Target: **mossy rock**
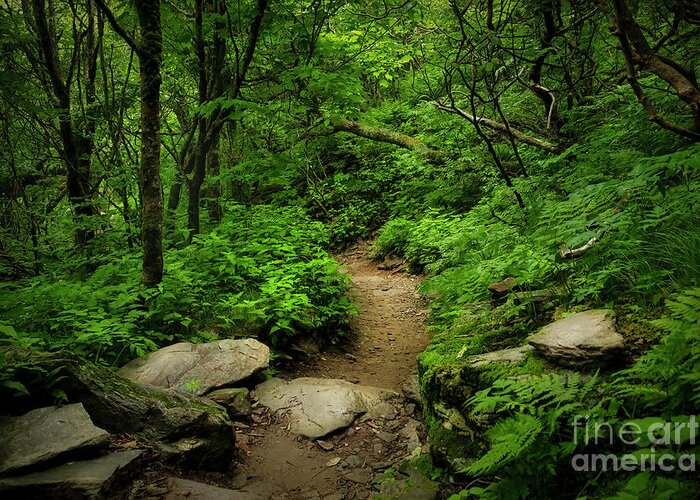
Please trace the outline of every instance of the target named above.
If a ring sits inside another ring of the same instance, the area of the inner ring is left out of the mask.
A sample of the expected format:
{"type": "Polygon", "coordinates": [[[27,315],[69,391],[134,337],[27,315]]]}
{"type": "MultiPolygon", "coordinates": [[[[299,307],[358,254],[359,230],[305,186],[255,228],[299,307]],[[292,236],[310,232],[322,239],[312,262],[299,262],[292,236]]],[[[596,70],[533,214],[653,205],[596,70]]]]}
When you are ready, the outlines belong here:
{"type": "MultiPolygon", "coordinates": [[[[182,392],[141,385],[117,375],[107,368],[94,365],[69,352],[43,353],[18,348],[4,349],[7,362],[20,366],[26,365],[29,361],[49,373],[54,371],[57,375],[52,389],[63,390],[70,402],[81,402],[96,425],[112,433],[126,433],[157,450],[165,460],[189,467],[212,470],[227,470],[232,459],[235,448],[235,439],[230,420],[224,408],[209,400],[182,392]]],[[[34,386],[28,381],[24,381],[32,394],[37,394],[40,399],[47,386],[34,386]]]]}

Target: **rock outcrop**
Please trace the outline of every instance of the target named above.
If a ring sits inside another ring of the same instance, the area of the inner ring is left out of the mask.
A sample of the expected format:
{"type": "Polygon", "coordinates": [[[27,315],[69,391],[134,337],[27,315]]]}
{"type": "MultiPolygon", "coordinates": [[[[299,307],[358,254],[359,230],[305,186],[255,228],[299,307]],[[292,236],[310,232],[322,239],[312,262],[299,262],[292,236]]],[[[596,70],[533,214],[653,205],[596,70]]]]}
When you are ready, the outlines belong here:
{"type": "Polygon", "coordinates": [[[179,343],[163,348],[132,361],[119,370],[118,374],[140,384],[146,384],[161,388],[171,388],[199,395],[203,395],[214,389],[234,385],[269,367],[270,348],[254,339],[227,339],[203,344],[179,343]]]}
{"type": "Polygon", "coordinates": [[[127,480],[136,467],[143,452],[139,450],[128,450],[112,453],[95,459],[72,462],[50,469],[20,476],[0,479],[0,496],[5,498],[40,499],[51,498],[72,498],[89,499],[114,498],[123,488],[123,481],[127,480]]]}
{"type": "Polygon", "coordinates": [[[350,425],[358,416],[366,414],[371,418],[378,418],[395,414],[396,410],[390,401],[399,395],[391,390],[353,384],[343,380],[333,379],[299,378],[288,382],[277,378],[273,378],[257,386],[255,390],[259,402],[274,412],[287,411],[291,432],[313,438],[319,438],[350,425]]]}
{"type": "MultiPolygon", "coordinates": [[[[165,460],[194,468],[219,470],[228,468],[234,453],[235,436],[225,409],[208,399],[174,390],[167,390],[135,383],[114,373],[106,368],[93,365],[70,353],[65,352],[49,353],[40,353],[13,348],[4,352],[8,360],[19,365],[30,362],[49,372],[56,371],[59,377],[54,387],[64,390],[69,401],[81,402],[95,424],[112,433],[127,433],[157,450],[165,460]]],[[[33,387],[28,383],[31,391],[39,397],[44,386],[33,387]]]]}
{"type": "Polygon", "coordinates": [[[624,338],[614,330],[614,311],[601,309],[581,312],[545,326],[536,334],[530,338],[529,343],[541,355],[550,361],[565,367],[578,368],[596,367],[613,362],[622,354],[624,347],[624,338]]]}
{"type": "Polygon", "coordinates": [[[81,403],[77,403],[60,407],[56,406],[35,409],[21,416],[4,419],[0,425],[0,476],[29,469],[34,469],[46,463],[54,463],[60,460],[79,457],[105,446],[109,443],[109,434],[104,430],[95,426],[81,403]]]}

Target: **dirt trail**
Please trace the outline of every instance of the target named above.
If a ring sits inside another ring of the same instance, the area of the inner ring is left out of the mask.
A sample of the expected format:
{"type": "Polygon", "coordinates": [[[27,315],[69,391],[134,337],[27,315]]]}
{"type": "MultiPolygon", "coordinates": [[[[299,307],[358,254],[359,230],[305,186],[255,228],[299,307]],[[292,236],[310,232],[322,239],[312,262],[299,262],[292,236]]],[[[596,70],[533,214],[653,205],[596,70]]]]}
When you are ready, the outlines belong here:
{"type": "Polygon", "coordinates": [[[400,267],[388,270],[379,270],[377,263],[368,259],[366,243],[352,248],[336,258],[344,264],[353,284],[352,298],[361,311],[351,322],[352,333],[349,345],[343,346],[347,353],[324,354],[311,365],[299,367],[295,376],[307,376],[341,378],[366,385],[388,388],[399,391],[416,371],[416,357],[427,345],[426,325],[427,311],[416,290],[418,278],[409,275],[400,267]]]}
{"type": "MultiPolygon", "coordinates": [[[[390,420],[358,420],[346,430],[323,440],[330,450],[323,450],[318,442],[295,436],[288,431],[284,418],[269,414],[259,407],[253,415],[254,425],[239,429],[237,445],[243,453],[231,485],[251,496],[258,495],[263,498],[346,500],[371,498],[384,469],[406,456],[417,445],[420,432],[416,404],[400,399],[398,416],[390,420]]],[[[426,310],[416,291],[417,279],[399,270],[379,270],[376,263],[368,259],[366,245],[358,245],[337,258],[345,265],[354,285],[353,294],[361,312],[352,322],[352,335],[343,352],[324,353],[290,373],[282,373],[283,378],[307,377],[340,378],[355,383],[388,388],[400,392],[416,372],[416,356],[426,347],[428,340],[425,331],[426,310]]]]}

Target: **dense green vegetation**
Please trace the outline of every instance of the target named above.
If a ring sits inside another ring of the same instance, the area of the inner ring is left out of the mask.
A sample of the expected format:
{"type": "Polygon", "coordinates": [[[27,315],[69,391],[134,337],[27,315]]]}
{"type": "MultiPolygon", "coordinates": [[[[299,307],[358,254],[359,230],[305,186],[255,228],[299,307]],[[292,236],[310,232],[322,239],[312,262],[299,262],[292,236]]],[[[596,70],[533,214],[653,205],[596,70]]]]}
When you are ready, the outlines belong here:
{"type": "MultiPolygon", "coordinates": [[[[626,423],[683,422],[700,413],[700,89],[700,7],[695,1],[563,0],[392,1],[224,2],[216,0],[52,0],[29,0],[0,7],[3,62],[0,90],[1,139],[0,342],[41,350],[67,349],[113,368],[148,351],[173,342],[256,335],[282,353],[298,337],[311,335],[327,344],[341,342],[354,307],[347,297],[348,281],[330,254],[374,234],[373,257],[397,254],[427,276],[421,290],[430,301],[432,343],[419,360],[430,437],[456,497],[691,498],[698,489],[697,476],[683,471],[574,472],[571,461],[577,453],[643,454],[652,444],[612,448],[574,439],[574,418],[583,415],[618,428],[626,423]],[[555,371],[538,359],[474,374],[465,365],[468,356],[518,346],[545,323],[593,307],[613,308],[629,353],[612,370],[555,371]],[[487,286],[512,276],[521,297],[492,303],[487,286]],[[465,429],[446,424],[440,408],[448,404],[465,429]],[[594,242],[573,259],[562,253],[594,242]]],[[[13,379],[14,367],[3,364],[0,375],[8,399],[27,391],[13,379]]],[[[698,445],[686,435],[671,447],[657,447],[656,453],[698,454],[698,445]]]]}

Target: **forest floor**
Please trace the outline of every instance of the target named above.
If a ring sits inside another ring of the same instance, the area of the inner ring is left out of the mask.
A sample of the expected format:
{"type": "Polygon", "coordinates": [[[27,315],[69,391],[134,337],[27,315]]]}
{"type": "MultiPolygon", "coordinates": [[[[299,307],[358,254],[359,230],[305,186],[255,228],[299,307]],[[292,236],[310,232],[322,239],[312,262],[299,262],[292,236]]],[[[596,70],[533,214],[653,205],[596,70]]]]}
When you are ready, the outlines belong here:
{"type": "Polygon", "coordinates": [[[412,379],[416,376],[416,356],[425,349],[428,342],[426,327],[427,310],[416,290],[419,278],[408,275],[402,268],[379,270],[377,263],[368,259],[367,244],[359,244],[336,257],[344,264],[353,284],[353,295],[360,312],[352,321],[349,341],[337,349],[317,354],[290,370],[279,374],[281,378],[309,377],[343,379],[353,383],[391,389],[401,394],[396,403],[396,417],[374,420],[359,418],[348,428],[323,439],[324,450],[318,441],[296,436],[289,432],[284,415],[271,414],[259,406],[255,408],[252,423],[237,431],[237,446],[242,453],[230,486],[252,497],[287,499],[367,499],[378,489],[385,470],[404,458],[424,441],[419,407],[411,396],[412,379]]]}

